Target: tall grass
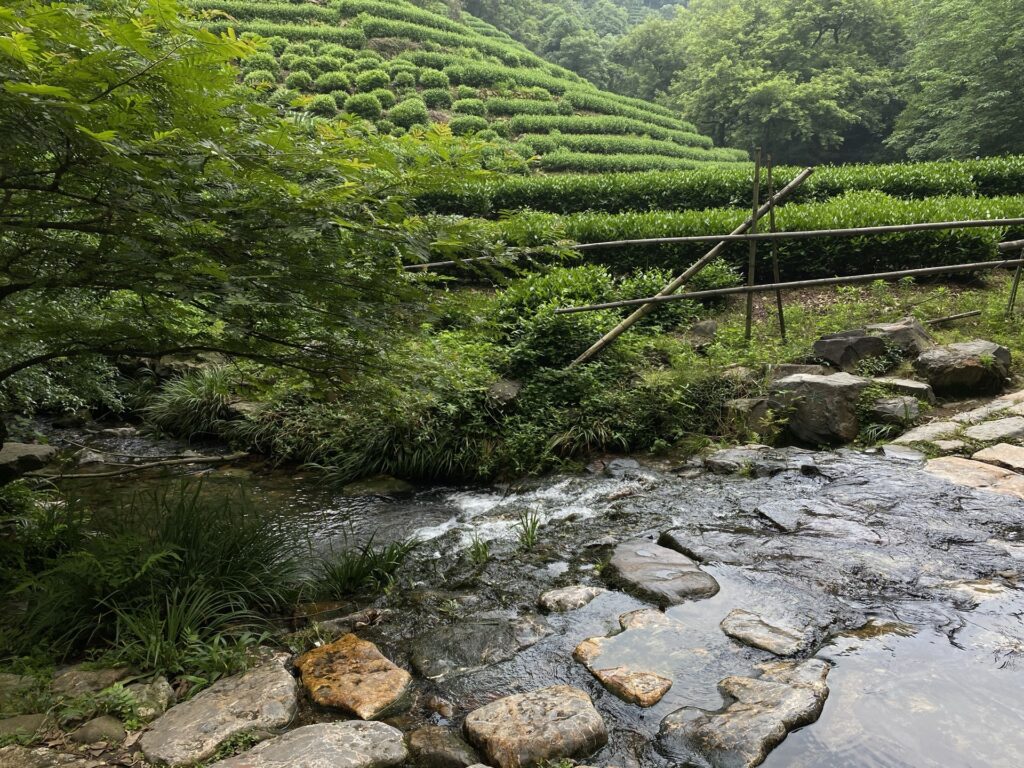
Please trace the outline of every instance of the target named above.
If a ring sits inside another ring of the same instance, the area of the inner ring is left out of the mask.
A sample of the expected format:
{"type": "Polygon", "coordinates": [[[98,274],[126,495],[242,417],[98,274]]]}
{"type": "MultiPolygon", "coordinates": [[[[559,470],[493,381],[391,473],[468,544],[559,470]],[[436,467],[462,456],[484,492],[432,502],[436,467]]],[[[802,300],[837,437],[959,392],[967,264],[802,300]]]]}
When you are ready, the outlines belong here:
{"type": "Polygon", "coordinates": [[[219,425],[227,419],[232,396],[232,382],[228,369],[222,365],[198,370],[169,381],[162,386],[142,410],[143,417],[166,431],[188,438],[216,434],[219,425]]]}
{"type": "Polygon", "coordinates": [[[413,539],[375,546],[373,536],[362,546],[340,549],[327,555],[318,563],[313,584],[313,592],[319,599],[335,599],[363,592],[375,592],[389,589],[394,582],[395,573],[419,542],[413,539]]]}

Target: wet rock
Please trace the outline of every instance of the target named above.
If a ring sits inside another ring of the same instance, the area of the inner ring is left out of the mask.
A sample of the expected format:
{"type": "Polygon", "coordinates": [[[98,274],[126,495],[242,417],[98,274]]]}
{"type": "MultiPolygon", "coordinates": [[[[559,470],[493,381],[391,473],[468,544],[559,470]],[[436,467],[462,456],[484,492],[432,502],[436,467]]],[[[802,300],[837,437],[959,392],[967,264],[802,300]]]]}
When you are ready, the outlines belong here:
{"type": "Polygon", "coordinates": [[[768,376],[770,381],[776,381],[780,379],[799,374],[820,375],[830,375],[834,373],[834,369],[827,366],[814,364],[777,364],[768,367],[768,376]]]}
{"type": "Polygon", "coordinates": [[[583,640],[573,651],[574,659],[585,666],[601,683],[619,698],[642,707],[651,707],[658,703],[670,689],[673,681],[653,670],[640,668],[636,665],[617,664],[608,660],[616,657],[614,646],[636,648],[650,638],[644,630],[675,625],[681,629],[681,625],[668,619],[660,611],[645,609],[624,614],[619,619],[623,632],[611,637],[594,637],[583,640]]]}
{"type": "Polygon", "coordinates": [[[521,640],[526,639],[523,627],[508,618],[495,616],[479,618],[450,625],[435,627],[414,641],[411,651],[411,662],[417,672],[428,679],[443,680],[470,673],[513,658],[523,647],[521,640]]]}
{"type": "Polygon", "coordinates": [[[46,714],[28,714],[7,718],[0,720],[0,738],[19,735],[32,736],[41,731],[46,727],[48,719],[46,714]]]}
{"type": "Polygon", "coordinates": [[[106,768],[109,764],[104,761],[85,759],[72,755],[60,753],[48,748],[31,748],[15,745],[0,748],[0,767],[5,768],[106,768]]]}
{"type": "Polygon", "coordinates": [[[139,742],[147,761],[155,763],[165,763],[173,768],[202,761],[211,757],[222,742],[242,732],[270,731],[286,727],[295,717],[298,705],[298,684],[284,667],[281,659],[276,659],[241,674],[220,680],[190,699],[173,707],[155,721],[139,742]]]}
{"type": "Polygon", "coordinates": [[[104,742],[114,745],[120,745],[127,736],[124,726],[121,721],[111,715],[104,715],[88,721],[70,734],[70,739],[81,744],[91,744],[99,742],[104,742]]]}
{"type": "Polygon", "coordinates": [[[880,337],[861,329],[841,332],[824,336],[814,343],[812,350],[813,356],[828,362],[843,371],[853,371],[863,359],[885,356],[887,350],[885,341],[880,337]]]}
{"type": "Polygon", "coordinates": [[[716,474],[738,474],[756,477],[770,477],[785,471],[794,470],[804,471],[815,464],[810,452],[794,448],[776,449],[763,445],[751,444],[740,447],[720,450],[705,458],[704,465],[706,469],[716,474]]]}
{"type": "Polygon", "coordinates": [[[607,731],[603,720],[585,692],[570,686],[560,685],[500,699],[473,711],[466,718],[464,728],[469,739],[486,757],[489,764],[502,768],[524,768],[546,761],[589,756],[607,743],[607,731]]]}
{"type": "Polygon", "coordinates": [[[873,422],[887,424],[910,424],[917,420],[920,414],[920,408],[917,398],[909,396],[880,398],[874,401],[869,409],[869,416],[873,422]]]}
{"type": "Polygon", "coordinates": [[[365,496],[381,496],[386,497],[401,496],[410,494],[415,490],[413,485],[403,480],[385,475],[381,475],[348,484],[342,487],[341,491],[344,496],[354,497],[365,496]]]}
{"type": "Polygon", "coordinates": [[[985,463],[958,457],[944,457],[929,461],[926,465],[926,471],[953,483],[996,493],[1024,498],[1024,476],[1011,471],[985,463]]]}
{"type": "Polygon", "coordinates": [[[1011,356],[1007,348],[989,341],[975,340],[970,342],[954,344],[929,350],[920,355],[914,363],[915,371],[928,380],[937,395],[992,394],[1000,392],[1009,376],[1011,356]]]}
{"type": "Polygon", "coordinates": [[[210,768],[386,768],[403,763],[409,756],[400,730],[380,722],[345,721],[304,726],[262,743],[240,755],[214,763],[210,768]]]}
{"type": "Polygon", "coordinates": [[[85,466],[99,464],[104,464],[107,460],[106,455],[89,449],[82,449],[74,455],[74,460],[78,466],[85,466]]]}
{"type": "Polygon", "coordinates": [[[640,463],[634,459],[622,458],[616,458],[606,463],[603,470],[605,475],[615,478],[620,478],[636,472],[640,470],[640,463]]]}
{"type": "Polygon", "coordinates": [[[898,444],[907,445],[920,442],[933,442],[953,435],[961,429],[962,425],[952,421],[936,421],[913,428],[891,442],[898,444]]]}
{"type": "Polygon", "coordinates": [[[877,378],[874,383],[882,386],[891,392],[901,395],[906,395],[933,404],[937,401],[934,392],[929,384],[911,379],[891,378],[877,378]]]}
{"type": "Polygon", "coordinates": [[[387,659],[372,642],[362,640],[353,634],[348,634],[333,643],[316,648],[301,656],[294,664],[302,675],[302,682],[313,699],[319,705],[337,708],[366,720],[378,719],[389,714],[393,714],[407,704],[412,682],[411,675],[387,659]]]}
{"type": "Polygon", "coordinates": [[[640,539],[619,544],[614,550],[610,561],[604,571],[613,583],[643,599],[650,600],[663,607],[713,596],[720,589],[717,581],[698,567],[696,563],[687,556],[644,539],[640,539]]]}
{"type": "Polygon", "coordinates": [[[330,618],[319,622],[319,627],[322,632],[336,637],[353,632],[358,629],[380,624],[387,620],[393,613],[390,609],[383,609],[371,607],[336,618],[330,618]]]}
{"type": "Polygon", "coordinates": [[[915,449],[897,444],[890,444],[882,447],[883,454],[888,458],[905,461],[911,461],[916,462],[926,460],[927,455],[915,449]]]}
{"type": "Polygon", "coordinates": [[[136,427],[126,426],[128,427],[110,428],[101,429],[98,434],[102,437],[117,439],[126,439],[134,437],[138,435],[138,430],[136,427]]]}
{"type": "Polygon", "coordinates": [[[137,704],[137,712],[139,719],[147,722],[161,715],[171,706],[175,703],[176,695],[166,678],[161,677],[150,683],[134,683],[125,687],[132,694],[137,704]]]}
{"type": "Polygon", "coordinates": [[[6,483],[32,471],[40,469],[53,460],[57,452],[54,446],[11,442],[3,442],[0,448],[0,484],[6,483]]]}
{"type": "Polygon", "coordinates": [[[865,329],[868,333],[882,338],[887,347],[896,349],[905,357],[914,357],[935,346],[935,342],[922,324],[916,319],[912,317],[906,317],[894,323],[867,325],[865,329]]]}
{"type": "Polygon", "coordinates": [[[769,623],[757,614],[740,609],[735,609],[729,613],[721,623],[721,627],[725,634],[747,645],[781,656],[793,656],[806,649],[808,642],[807,633],[793,628],[776,626],[769,623]]]}
{"type": "Polygon", "coordinates": [[[480,758],[476,751],[454,732],[450,729],[438,726],[424,726],[409,734],[409,748],[413,758],[426,768],[465,768],[480,763],[480,758]]]}
{"type": "Polygon", "coordinates": [[[71,698],[97,692],[125,679],[131,674],[132,670],[128,667],[97,669],[88,669],[79,664],[57,672],[51,685],[51,689],[54,694],[71,698]]]}
{"type": "Polygon", "coordinates": [[[661,750],[672,759],[715,768],[751,768],[762,763],[771,751],[793,730],[818,720],[829,692],[825,680],[830,667],[824,661],[813,659],[801,662],[776,662],[760,665],[761,677],[729,677],[719,682],[720,693],[731,703],[719,712],[708,712],[686,707],[671,714],[662,721],[658,743],[661,750]]]}
{"type": "Polygon", "coordinates": [[[1001,443],[975,453],[972,457],[973,460],[993,464],[1019,472],[1024,471],[1024,447],[1001,443]]]}
{"type": "Polygon", "coordinates": [[[795,375],[777,381],[774,385],[776,396],[782,404],[790,409],[789,430],[801,441],[816,445],[825,445],[852,441],[857,437],[860,427],[857,408],[860,395],[869,384],[867,379],[843,373],[830,376],[795,375]]]}
{"type": "Polygon", "coordinates": [[[551,590],[542,594],[538,602],[542,609],[552,612],[566,612],[576,610],[585,606],[601,594],[607,592],[605,588],[591,586],[575,585],[551,590]]]}
{"type": "Polygon", "coordinates": [[[963,433],[966,438],[979,442],[987,442],[1017,440],[1024,438],[1024,417],[1015,416],[981,423],[967,428],[963,433]]]}

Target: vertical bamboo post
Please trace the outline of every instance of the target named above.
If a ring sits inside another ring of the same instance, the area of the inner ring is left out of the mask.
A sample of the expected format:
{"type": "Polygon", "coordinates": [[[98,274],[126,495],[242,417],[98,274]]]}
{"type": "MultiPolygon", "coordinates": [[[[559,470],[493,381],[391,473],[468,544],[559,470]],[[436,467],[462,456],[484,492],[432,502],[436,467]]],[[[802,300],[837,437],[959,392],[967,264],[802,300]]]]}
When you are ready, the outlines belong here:
{"type": "MultiPolygon", "coordinates": [[[[1009,319],[1013,316],[1022,275],[1022,270],[1024,270],[1024,265],[1018,264],[1015,273],[1011,288],[1006,311],[1006,318],[1009,319]]],[[[1021,258],[1024,258],[1024,249],[1021,250],[1021,258]]]]}
{"type": "MultiPolygon", "coordinates": [[[[760,190],[762,149],[758,146],[755,150],[755,162],[752,195],[752,222],[749,233],[755,234],[757,230],[758,211],[760,206],[760,190]]],[[[749,243],[747,284],[752,287],[756,282],[757,241],[752,239],[749,243]]],[[[752,336],[752,328],[754,297],[753,292],[749,292],[747,296],[746,313],[745,340],[749,342],[752,336]]],[[[774,210],[772,205],[769,210],[774,210]]]]}
{"type": "MultiPolygon", "coordinates": [[[[656,307],[656,303],[647,303],[642,305],[608,332],[571,363],[569,368],[587,362],[656,307]]],[[[726,241],[720,241],[703,256],[666,286],[658,295],[661,296],[674,294],[692,277],[718,256],[725,247],[726,241]]],[[[770,204],[777,204],[784,200],[808,178],[812,175],[814,168],[806,168],[756,212],[755,220],[767,214],[770,204]]],[[[729,234],[740,235],[747,231],[752,223],[751,219],[747,219],[729,234]]]]}
{"type": "MultiPolygon", "coordinates": [[[[776,300],[781,340],[786,342],[786,331],[782,290],[776,290],[776,300]]],[[[773,240],[771,244],[771,250],[773,277],[774,283],[780,283],[781,279],[778,255],[778,240],[773,240]]],[[[767,183],[769,200],[774,199],[773,161],[770,153],[767,158],[767,183]]],[[[777,231],[775,206],[773,204],[769,211],[769,226],[772,233],[777,231]]]]}

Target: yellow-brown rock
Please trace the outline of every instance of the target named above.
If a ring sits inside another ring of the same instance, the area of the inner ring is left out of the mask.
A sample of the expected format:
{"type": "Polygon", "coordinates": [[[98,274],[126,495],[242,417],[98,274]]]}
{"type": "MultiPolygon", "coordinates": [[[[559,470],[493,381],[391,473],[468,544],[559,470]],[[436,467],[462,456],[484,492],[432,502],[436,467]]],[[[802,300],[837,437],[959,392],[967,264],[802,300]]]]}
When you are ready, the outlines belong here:
{"type": "Polygon", "coordinates": [[[411,675],[388,660],[372,642],[362,640],[353,634],[347,634],[336,641],[310,651],[299,658],[296,664],[302,675],[302,682],[315,702],[323,706],[338,708],[365,720],[371,720],[400,711],[407,702],[411,681],[411,675]]]}

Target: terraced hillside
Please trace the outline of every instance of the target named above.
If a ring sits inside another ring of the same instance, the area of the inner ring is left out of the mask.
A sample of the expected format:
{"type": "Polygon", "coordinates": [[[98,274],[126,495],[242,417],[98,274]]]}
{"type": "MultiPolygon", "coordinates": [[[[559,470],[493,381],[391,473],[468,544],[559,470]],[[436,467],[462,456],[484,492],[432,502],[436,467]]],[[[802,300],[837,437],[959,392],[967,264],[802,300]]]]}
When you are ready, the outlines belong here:
{"type": "Polygon", "coordinates": [[[255,0],[191,0],[215,32],[231,27],[239,34],[255,34],[267,39],[270,49],[244,61],[245,82],[263,92],[271,103],[329,116],[345,111],[374,121],[380,131],[399,133],[419,124],[446,123],[456,135],[473,134],[499,142],[507,141],[522,158],[538,157],[533,166],[546,171],[596,172],[689,169],[708,163],[738,164],[747,160],[745,151],[713,147],[711,140],[668,108],[597,89],[574,73],[545,61],[494,27],[465,13],[452,20],[443,2],[428,10],[401,0],[341,0],[286,2],[255,0]]]}

